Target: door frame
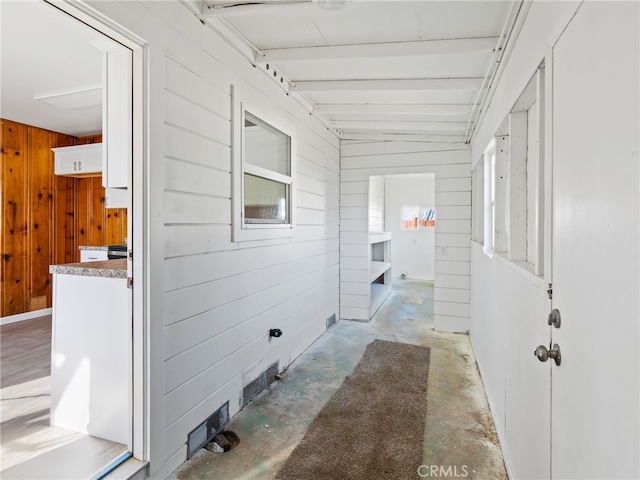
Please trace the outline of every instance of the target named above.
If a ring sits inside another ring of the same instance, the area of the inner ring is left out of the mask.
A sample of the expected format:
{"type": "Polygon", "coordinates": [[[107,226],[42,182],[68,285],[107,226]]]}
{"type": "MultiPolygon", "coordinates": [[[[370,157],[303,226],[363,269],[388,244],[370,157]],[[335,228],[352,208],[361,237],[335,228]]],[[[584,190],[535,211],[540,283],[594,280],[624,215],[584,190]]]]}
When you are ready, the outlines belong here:
{"type": "MultiPolygon", "coordinates": [[[[144,224],[144,212],[146,208],[146,187],[144,163],[147,140],[146,128],[147,120],[145,104],[148,50],[144,40],[86,4],[79,2],[70,3],[66,0],[42,0],[47,3],[132,50],[133,74],[132,123],[132,162],[129,166],[129,205],[127,226],[129,251],[146,252],[145,245],[148,241],[144,224]]],[[[150,460],[149,412],[148,339],[148,309],[145,303],[145,289],[146,281],[144,256],[140,255],[128,256],[127,277],[137,279],[132,284],[131,306],[132,344],[132,392],[129,400],[132,424],[131,450],[134,457],[141,460],[150,460]]]]}

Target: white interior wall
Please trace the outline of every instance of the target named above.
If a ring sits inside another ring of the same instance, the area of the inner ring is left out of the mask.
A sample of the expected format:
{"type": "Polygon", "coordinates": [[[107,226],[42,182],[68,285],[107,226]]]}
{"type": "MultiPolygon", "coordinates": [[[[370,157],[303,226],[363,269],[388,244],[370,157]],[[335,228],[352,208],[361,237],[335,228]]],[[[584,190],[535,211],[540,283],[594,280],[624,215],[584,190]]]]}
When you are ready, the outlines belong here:
{"type": "Polygon", "coordinates": [[[283,369],[325,331],[325,319],[338,312],[339,212],[339,140],[278,87],[178,2],[89,2],[90,6],[147,42],[145,53],[147,87],[145,183],[134,187],[134,195],[143,195],[147,223],[145,260],[148,289],[146,314],[149,352],[148,455],[152,476],[164,478],[186,459],[186,435],[228,399],[231,416],[238,412],[242,388],[276,361],[283,369]],[[231,84],[239,85],[251,102],[297,125],[298,155],[295,175],[297,199],[297,227],[293,239],[231,243],[231,167],[230,140],[231,84]],[[282,328],[282,338],[269,339],[268,328],[282,328]]]}
{"type": "Polygon", "coordinates": [[[435,204],[438,214],[435,233],[435,329],[443,331],[466,331],[469,327],[469,312],[470,264],[469,247],[471,227],[471,178],[469,149],[467,145],[413,142],[359,141],[342,141],[340,191],[340,316],[347,319],[369,320],[368,209],[369,177],[373,176],[418,173],[433,173],[435,177],[435,204]]]}
{"type": "Polygon", "coordinates": [[[433,174],[417,174],[408,176],[397,175],[385,177],[385,230],[392,232],[391,253],[393,278],[399,278],[403,272],[410,279],[434,281],[435,246],[435,228],[430,227],[413,230],[402,229],[402,206],[417,206],[423,208],[433,208],[435,204],[435,178],[433,174]]]}
{"type": "Polygon", "coordinates": [[[379,176],[370,176],[369,193],[369,232],[385,232],[385,182],[383,177],[379,176]]]}
{"type": "Polygon", "coordinates": [[[471,143],[471,151],[472,165],[476,164],[487,146],[544,58],[550,53],[551,48],[575,13],[582,0],[567,0],[559,2],[525,2],[524,8],[530,7],[524,24],[520,30],[520,21],[517,28],[518,40],[509,57],[494,94],[471,143]]]}
{"type": "MultiPolygon", "coordinates": [[[[550,472],[549,427],[550,370],[525,352],[549,341],[548,328],[545,323],[551,304],[546,291],[551,280],[550,221],[551,123],[547,117],[545,131],[540,133],[544,140],[538,146],[544,154],[547,187],[543,193],[545,200],[545,263],[543,276],[536,276],[498,254],[491,257],[484,253],[481,244],[472,241],[471,324],[471,339],[510,475],[514,478],[547,478],[550,472]],[[535,399],[531,398],[532,390],[536,391],[535,399]]],[[[579,6],[579,2],[533,2],[505,68],[488,111],[472,144],[472,162],[474,166],[521,94],[539,65],[544,61],[546,66],[546,93],[552,92],[549,87],[553,70],[551,48],[579,6]]],[[[547,96],[544,107],[548,116],[551,109],[551,95],[547,96]]]]}

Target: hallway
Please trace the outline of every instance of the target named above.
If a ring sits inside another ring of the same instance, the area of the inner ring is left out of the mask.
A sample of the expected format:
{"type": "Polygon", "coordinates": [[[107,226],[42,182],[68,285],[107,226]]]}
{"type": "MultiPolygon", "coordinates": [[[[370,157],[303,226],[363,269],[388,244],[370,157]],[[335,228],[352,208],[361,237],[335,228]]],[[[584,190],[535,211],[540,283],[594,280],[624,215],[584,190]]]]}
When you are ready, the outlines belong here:
{"type": "Polygon", "coordinates": [[[423,477],[428,472],[439,473],[440,477],[457,475],[478,479],[507,479],[502,456],[471,346],[467,335],[437,333],[433,331],[433,283],[407,280],[396,280],[391,294],[370,323],[340,321],[298,358],[282,375],[282,380],[273,383],[232,420],[227,429],[235,432],[241,438],[238,447],[221,455],[202,449],[171,475],[171,480],[212,479],[227,479],[258,480],[273,478],[302,437],[318,412],[358,363],[367,345],[376,339],[429,346],[431,350],[425,431],[423,443],[423,477]]]}

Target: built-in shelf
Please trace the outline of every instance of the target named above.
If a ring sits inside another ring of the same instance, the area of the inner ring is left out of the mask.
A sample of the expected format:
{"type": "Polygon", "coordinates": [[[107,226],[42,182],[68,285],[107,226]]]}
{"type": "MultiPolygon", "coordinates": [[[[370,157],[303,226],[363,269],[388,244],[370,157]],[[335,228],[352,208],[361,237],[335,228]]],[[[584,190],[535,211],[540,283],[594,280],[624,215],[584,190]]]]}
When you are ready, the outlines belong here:
{"type": "Polygon", "coordinates": [[[370,232],[369,235],[369,242],[370,244],[383,242],[392,240],[391,239],[391,232],[370,232]]]}
{"type": "Polygon", "coordinates": [[[391,285],[389,284],[371,283],[370,298],[370,309],[371,311],[370,316],[372,317],[378,310],[382,304],[391,292],[391,285]]]}
{"type": "Polygon", "coordinates": [[[391,262],[376,261],[372,261],[370,268],[370,282],[372,282],[382,275],[391,268],[391,262]]]}
{"type": "Polygon", "coordinates": [[[391,267],[390,254],[390,250],[391,232],[369,232],[370,256],[370,273],[369,277],[370,285],[370,318],[374,315],[380,307],[391,291],[391,280],[390,271],[391,267]]]}

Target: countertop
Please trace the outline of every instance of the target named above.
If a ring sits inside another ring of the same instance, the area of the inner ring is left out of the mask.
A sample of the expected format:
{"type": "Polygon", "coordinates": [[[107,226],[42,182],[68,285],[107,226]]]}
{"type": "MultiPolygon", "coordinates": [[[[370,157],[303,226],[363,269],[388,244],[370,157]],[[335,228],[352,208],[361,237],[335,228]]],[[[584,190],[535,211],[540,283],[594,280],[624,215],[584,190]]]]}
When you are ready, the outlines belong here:
{"type": "Polygon", "coordinates": [[[79,263],[75,263],[59,265],[51,265],[49,269],[49,273],[58,274],[78,275],[87,276],[93,276],[111,278],[127,278],[127,259],[116,259],[114,260],[109,260],[79,263]]]}
{"type": "Polygon", "coordinates": [[[106,251],[109,249],[108,246],[79,246],[79,250],[89,250],[106,251]]]}

